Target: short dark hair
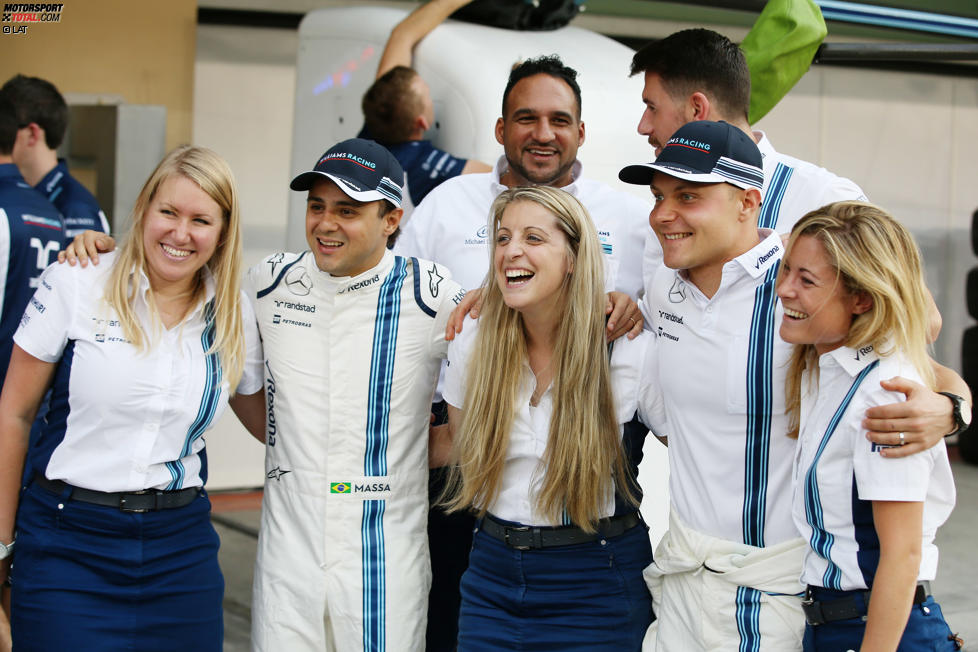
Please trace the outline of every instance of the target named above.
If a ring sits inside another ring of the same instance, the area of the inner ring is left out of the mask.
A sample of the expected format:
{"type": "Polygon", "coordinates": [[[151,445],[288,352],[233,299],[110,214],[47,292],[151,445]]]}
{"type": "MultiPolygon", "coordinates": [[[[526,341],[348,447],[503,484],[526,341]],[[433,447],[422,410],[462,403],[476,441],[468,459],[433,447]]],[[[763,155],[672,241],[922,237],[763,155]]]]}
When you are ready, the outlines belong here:
{"type": "Polygon", "coordinates": [[[649,43],[636,52],[631,62],[631,75],[647,72],[655,73],[660,77],[666,90],[675,99],[683,99],[696,92],[702,92],[710,96],[718,105],[719,112],[732,119],[747,118],[749,114],[750,92],[750,75],[745,56],[738,46],[719,33],[701,27],[677,32],[663,39],[649,43]]]}
{"type": "Polygon", "coordinates": [[[581,91],[576,79],[578,74],[576,70],[565,65],[559,57],[555,54],[525,60],[512,68],[502,99],[502,114],[505,119],[507,101],[510,93],[516,84],[523,79],[539,74],[545,74],[565,82],[573,91],[577,105],[577,118],[580,119],[582,106],[581,91]]]}
{"type": "Polygon", "coordinates": [[[411,68],[403,66],[396,66],[377,79],[364,94],[361,105],[367,131],[370,137],[383,145],[393,145],[409,141],[413,133],[415,119],[424,109],[422,98],[418,96],[412,85],[418,74],[411,68]]]}
{"type": "Polygon", "coordinates": [[[12,152],[19,125],[14,109],[13,105],[6,93],[0,90],[0,155],[9,156],[12,152]]]}
{"type": "Polygon", "coordinates": [[[40,78],[18,74],[7,81],[2,88],[8,95],[16,113],[18,124],[25,125],[36,122],[45,132],[45,142],[50,149],[57,149],[61,144],[68,125],[68,107],[63,97],[52,83],[40,78]]]}

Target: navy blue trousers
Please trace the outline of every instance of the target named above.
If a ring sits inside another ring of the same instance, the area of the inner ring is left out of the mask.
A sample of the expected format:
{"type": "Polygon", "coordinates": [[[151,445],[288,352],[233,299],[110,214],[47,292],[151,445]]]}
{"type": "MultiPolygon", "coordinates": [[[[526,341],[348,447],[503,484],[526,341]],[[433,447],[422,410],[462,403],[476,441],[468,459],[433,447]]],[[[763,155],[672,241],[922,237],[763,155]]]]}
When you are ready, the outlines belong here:
{"type": "Polygon", "coordinates": [[[511,650],[639,651],[647,628],[653,619],[651,598],[642,575],[642,570],[652,562],[652,552],[647,529],[642,523],[619,536],[585,544],[524,551],[516,550],[478,530],[475,535],[467,569],[461,583],[462,602],[459,625],[459,652],[511,650]]]}
{"type": "MultiPolygon", "coordinates": [[[[950,629],[944,618],[939,604],[935,602],[932,596],[928,596],[924,603],[912,605],[907,625],[896,652],[953,652],[959,648],[955,643],[950,629]]],[[[861,616],[855,618],[831,622],[816,626],[807,625],[803,644],[805,652],[841,652],[860,649],[866,624],[861,616]]],[[[861,611],[864,616],[868,607],[862,596],[862,591],[847,592],[815,589],[814,596],[815,600],[829,600],[854,593],[861,607],[861,611]]]]}
{"type": "Polygon", "coordinates": [[[217,558],[219,539],[209,521],[210,503],[203,490],[195,501],[183,508],[142,513],[126,513],[116,509],[69,500],[32,484],[22,492],[17,521],[17,548],[11,575],[13,649],[17,652],[50,652],[56,650],[140,651],[145,652],[183,650],[218,652],[222,649],[223,629],[222,603],[224,584],[217,558]]]}

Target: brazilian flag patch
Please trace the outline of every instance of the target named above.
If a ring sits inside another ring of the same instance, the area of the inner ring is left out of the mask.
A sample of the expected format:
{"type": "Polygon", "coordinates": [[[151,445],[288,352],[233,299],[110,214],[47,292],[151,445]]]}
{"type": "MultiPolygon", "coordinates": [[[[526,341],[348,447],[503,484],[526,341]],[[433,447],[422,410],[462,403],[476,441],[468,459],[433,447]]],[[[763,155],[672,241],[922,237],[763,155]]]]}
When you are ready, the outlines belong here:
{"type": "Polygon", "coordinates": [[[330,483],[330,493],[346,494],[351,492],[351,484],[346,482],[337,482],[335,483],[330,483]]]}

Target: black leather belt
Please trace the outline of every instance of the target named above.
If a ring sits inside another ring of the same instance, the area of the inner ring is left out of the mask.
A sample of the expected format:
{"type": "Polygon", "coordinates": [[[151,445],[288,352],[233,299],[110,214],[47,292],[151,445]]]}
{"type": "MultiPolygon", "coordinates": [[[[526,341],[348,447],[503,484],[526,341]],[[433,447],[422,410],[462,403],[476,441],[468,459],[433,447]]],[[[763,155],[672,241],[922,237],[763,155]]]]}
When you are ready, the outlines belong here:
{"type": "Polygon", "coordinates": [[[588,533],[573,525],[552,527],[512,526],[500,521],[488,513],[481,523],[480,529],[487,534],[505,543],[512,548],[520,550],[536,549],[579,544],[619,536],[642,521],[637,511],[600,521],[596,532],[588,533]]]}
{"type": "Polygon", "coordinates": [[[164,491],[152,489],[132,492],[120,492],[106,493],[72,486],[60,480],[51,480],[41,475],[35,475],[34,482],[39,486],[55,494],[62,494],[66,489],[70,490],[69,498],[82,502],[116,508],[126,512],[143,512],[184,507],[194,501],[201,491],[201,487],[193,487],[172,491],[164,491]]]}
{"type": "MultiPolygon", "coordinates": [[[[809,585],[802,606],[808,624],[815,626],[831,622],[855,618],[865,615],[869,604],[870,596],[870,591],[852,591],[850,595],[831,600],[817,601],[813,599],[813,587],[809,585]],[[862,595],[864,600],[863,605],[856,599],[856,595],[862,595]]],[[[917,584],[912,604],[923,604],[931,593],[929,581],[922,581],[917,584]]]]}

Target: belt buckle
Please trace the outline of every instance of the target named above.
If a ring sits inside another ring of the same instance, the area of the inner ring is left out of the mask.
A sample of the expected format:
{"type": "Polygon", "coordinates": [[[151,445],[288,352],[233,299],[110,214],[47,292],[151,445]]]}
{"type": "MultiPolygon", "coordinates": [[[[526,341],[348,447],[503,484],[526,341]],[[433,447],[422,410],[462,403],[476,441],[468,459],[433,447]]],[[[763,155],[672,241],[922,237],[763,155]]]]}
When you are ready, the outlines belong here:
{"type": "Polygon", "coordinates": [[[504,540],[507,545],[516,550],[530,550],[532,546],[524,545],[516,545],[510,542],[510,532],[529,532],[531,528],[530,526],[509,527],[504,527],[504,540]]]}
{"type": "Polygon", "coordinates": [[[131,513],[145,513],[152,511],[152,507],[140,508],[127,507],[126,503],[126,496],[135,495],[144,495],[152,493],[155,490],[141,490],[139,491],[127,492],[122,495],[119,507],[120,511],[131,513]]]}

